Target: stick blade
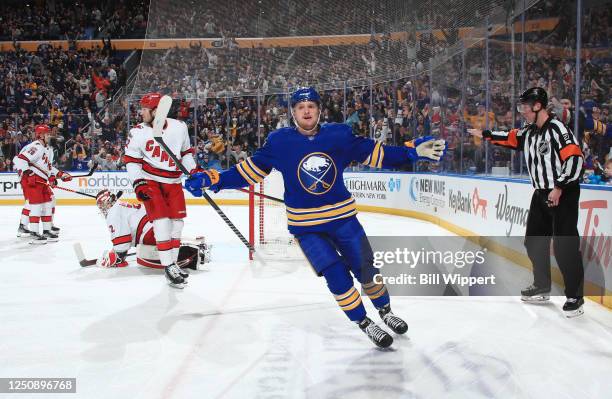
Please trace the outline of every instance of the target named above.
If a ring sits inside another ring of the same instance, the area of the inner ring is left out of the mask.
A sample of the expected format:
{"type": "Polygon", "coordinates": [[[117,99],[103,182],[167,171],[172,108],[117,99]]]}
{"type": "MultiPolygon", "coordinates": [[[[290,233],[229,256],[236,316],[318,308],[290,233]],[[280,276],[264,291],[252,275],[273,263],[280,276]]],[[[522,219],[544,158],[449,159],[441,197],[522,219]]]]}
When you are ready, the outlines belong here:
{"type": "Polygon", "coordinates": [[[166,119],[172,105],[172,99],[170,96],[164,95],[160,100],[155,112],[155,116],[153,122],[153,136],[157,138],[161,137],[163,133],[163,128],[165,124],[166,119]]]}
{"type": "Polygon", "coordinates": [[[96,260],[87,260],[85,257],[81,244],[77,242],[73,244],[73,248],[78,260],[79,260],[79,264],[83,267],[90,266],[96,264],[96,260]]]}

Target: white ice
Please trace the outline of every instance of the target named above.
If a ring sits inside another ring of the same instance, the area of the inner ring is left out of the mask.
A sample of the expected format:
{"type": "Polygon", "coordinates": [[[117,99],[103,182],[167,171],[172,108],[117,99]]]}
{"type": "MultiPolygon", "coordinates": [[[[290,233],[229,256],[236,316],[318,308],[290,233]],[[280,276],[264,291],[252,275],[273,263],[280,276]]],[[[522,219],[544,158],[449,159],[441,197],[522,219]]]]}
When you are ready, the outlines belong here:
{"type": "MultiPolygon", "coordinates": [[[[544,306],[522,304],[517,297],[392,297],[393,310],[408,321],[410,328],[406,336],[396,337],[392,351],[376,350],[361,331],[343,316],[321,280],[304,263],[258,266],[246,262],[247,252],[209,206],[190,206],[185,236],[206,235],[213,248],[214,261],[207,272],[192,272],[188,286],[182,291],[168,287],[159,272],[132,265],[122,269],[80,268],[71,249],[75,241],[81,242],[88,257],[98,257],[109,245],[107,229],[94,207],[58,206],[56,224],[61,227],[61,242],[34,247],[15,237],[20,207],[0,206],[0,254],[2,273],[0,283],[0,377],[77,377],[77,395],[56,395],[61,398],[376,398],[609,398],[612,393],[612,312],[588,300],[584,316],[567,320],[560,309],[564,298],[556,297],[544,306]]],[[[361,213],[360,219],[370,235],[449,234],[437,226],[397,216],[361,213]]],[[[231,219],[246,233],[247,209],[240,207],[223,207],[231,219]]],[[[373,320],[379,320],[367,298],[364,302],[373,320]]]]}

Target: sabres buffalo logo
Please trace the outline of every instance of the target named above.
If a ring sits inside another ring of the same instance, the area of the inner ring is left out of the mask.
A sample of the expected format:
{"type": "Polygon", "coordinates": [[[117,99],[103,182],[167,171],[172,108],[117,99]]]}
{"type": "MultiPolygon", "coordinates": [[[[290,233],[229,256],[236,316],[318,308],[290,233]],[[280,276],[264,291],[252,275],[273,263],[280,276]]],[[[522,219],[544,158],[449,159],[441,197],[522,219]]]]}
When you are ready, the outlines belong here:
{"type": "Polygon", "coordinates": [[[330,156],[321,152],[315,152],[307,155],[300,161],[297,172],[298,178],[302,187],[311,194],[316,195],[320,195],[324,194],[330,190],[336,180],[337,172],[335,164],[330,156]]]}

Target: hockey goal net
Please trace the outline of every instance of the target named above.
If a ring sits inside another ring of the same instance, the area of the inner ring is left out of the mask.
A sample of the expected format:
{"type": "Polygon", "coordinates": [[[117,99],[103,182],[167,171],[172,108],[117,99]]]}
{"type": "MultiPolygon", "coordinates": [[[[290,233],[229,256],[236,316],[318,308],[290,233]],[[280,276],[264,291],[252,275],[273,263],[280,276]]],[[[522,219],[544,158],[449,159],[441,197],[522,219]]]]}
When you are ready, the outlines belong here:
{"type": "Polygon", "coordinates": [[[249,240],[259,255],[265,259],[276,260],[303,260],[304,256],[293,236],[288,232],[286,210],[284,204],[258,196],[256,193],[263,194],[283,200],[284,189],[283,178],[280,172],[273,170],[261,183],[250,187],[249,204],[249,240]]]}

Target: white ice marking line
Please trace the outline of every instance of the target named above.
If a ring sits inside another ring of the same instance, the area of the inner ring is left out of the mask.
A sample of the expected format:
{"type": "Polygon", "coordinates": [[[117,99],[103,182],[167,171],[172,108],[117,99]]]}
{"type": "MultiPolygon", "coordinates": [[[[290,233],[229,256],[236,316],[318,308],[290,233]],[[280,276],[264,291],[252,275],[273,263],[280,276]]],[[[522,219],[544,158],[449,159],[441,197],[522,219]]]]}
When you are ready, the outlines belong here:
{"type": "MultiPolygon", "coordinates": [[[[241,270],[229,289],[216,307],[219,309],[220,315],[216,315],[209,320],[200,331],[199,335],[197,336],[192,344],[194,348],[198,347],[217,325],[213,321],[223,313],[223,309],[227,304],[232,296],[239,291],[237,288],[242,281],[248,268],[241,268],[241,270]]],[[[196,353],[196,350],[191,350],[184,358],[182,362],[174,369],[174,373],[172,374],[162,390],[160,398],[164,399],[172,397],[176,388],[183,377],[183,372],[192,361],[196,353]]]]}

